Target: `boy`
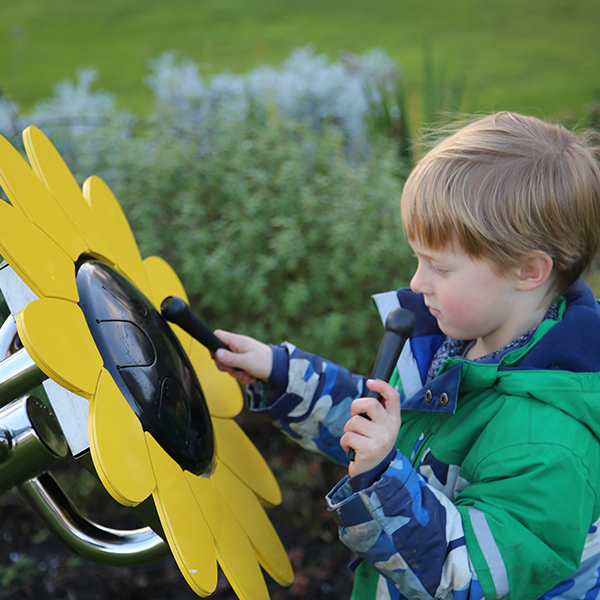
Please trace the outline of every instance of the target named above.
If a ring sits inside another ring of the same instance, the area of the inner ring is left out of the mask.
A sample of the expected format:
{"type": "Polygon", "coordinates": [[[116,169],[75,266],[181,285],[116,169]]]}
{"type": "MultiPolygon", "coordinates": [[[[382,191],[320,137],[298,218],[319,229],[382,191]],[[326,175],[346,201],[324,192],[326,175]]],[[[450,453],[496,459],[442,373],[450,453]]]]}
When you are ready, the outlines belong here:
{"type": "Polygon", "coordinates": [[[217,332],[234,352],[217,351],[218,367],[235,372],[242,383],[251,383],[252,406],[305,447],[343,462],[350,447],[357,453],[348,475],[328,495],[329,508],[340,527],[340,539],[359,555],[353,599],[432,598],[596,598],[600,590],[600,307],[579,276],[590,264],[600,244],[600,171],[591,149],[564,128],[517,114],[502,113],[478,119],[437,144],[417,165],[404,187],[401,204],[404,228],[419,263],[410,289],[374,296],[383,318],[398,303],[416,313],[417,327],[400,358],[392,384],[364,379],[289,344],[273,348],[247,337],[217,332]],[[382,403],[364,397],[364,386],[382,393],[382,403]]]}

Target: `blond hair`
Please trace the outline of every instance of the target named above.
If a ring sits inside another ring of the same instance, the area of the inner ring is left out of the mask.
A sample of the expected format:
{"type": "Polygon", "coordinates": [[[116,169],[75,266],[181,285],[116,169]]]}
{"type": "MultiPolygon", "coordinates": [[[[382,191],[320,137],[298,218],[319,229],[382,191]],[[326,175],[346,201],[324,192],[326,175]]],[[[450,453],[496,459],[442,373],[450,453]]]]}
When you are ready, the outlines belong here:
{"type": "Polygon", "coordinates": [[[437,251],[456,239],[467,254],[474,258],[488,258],[501,272],[517,265],[521,257],[533,250],[542,250],[551,256],[557,291],[562,292],[574,282],[591,263],[600,246],[600,169],[590,140],[574,134],[562,126],[519,114],[503,112],[477,119],[436,144],[419,162],[405,184],[401,202],[402,219],[407,237],[437,251]]]}

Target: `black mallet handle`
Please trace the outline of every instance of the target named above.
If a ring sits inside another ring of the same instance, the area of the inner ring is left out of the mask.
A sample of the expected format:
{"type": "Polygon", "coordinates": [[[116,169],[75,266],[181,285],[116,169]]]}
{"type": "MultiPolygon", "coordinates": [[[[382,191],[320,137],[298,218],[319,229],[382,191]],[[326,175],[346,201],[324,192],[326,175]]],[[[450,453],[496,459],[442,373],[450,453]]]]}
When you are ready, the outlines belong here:
{"type": "MultiPolygon", "coordinates": [[[[399,307],[392,310],[387,317],[385,325],[385,331],[375,362],[370,379],[378,379],[389,382],[404,345],[414,329],[415,323],[415,315],[410,311],[399,307]]],[[[381,398],[380,394],[369,389],[365,397],[376,398],[381,402],[381,398]]],[[[347,455],[349,461],[355,460],[355,453],[354,449],[350,448],[347,455]]]]}
{"type": "Polygon", "coordinates": [[[187,303],[182,298],[175,296],[169,296],[163,300],[160,307],[162,315],[165,319],[179,326],[207,348],[210,352],[214,353],[219,347],[230,351],[230,348],[215,335],[200,319],[191,309],[187,303]]]}

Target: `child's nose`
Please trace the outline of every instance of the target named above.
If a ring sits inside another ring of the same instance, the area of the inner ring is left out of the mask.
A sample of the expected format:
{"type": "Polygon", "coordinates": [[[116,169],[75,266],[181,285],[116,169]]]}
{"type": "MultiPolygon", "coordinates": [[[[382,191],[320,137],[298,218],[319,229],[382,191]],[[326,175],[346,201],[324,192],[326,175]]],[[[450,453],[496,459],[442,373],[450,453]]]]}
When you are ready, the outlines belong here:
{"type": "Polygon", "coordinates": [[[423,267],[419,266],[416,271],[410,283],[410,287],[413,292],[417,293],[426,294],[432,294],[431,286],[427,284],[426,279],[423,272],[423,267]]]}

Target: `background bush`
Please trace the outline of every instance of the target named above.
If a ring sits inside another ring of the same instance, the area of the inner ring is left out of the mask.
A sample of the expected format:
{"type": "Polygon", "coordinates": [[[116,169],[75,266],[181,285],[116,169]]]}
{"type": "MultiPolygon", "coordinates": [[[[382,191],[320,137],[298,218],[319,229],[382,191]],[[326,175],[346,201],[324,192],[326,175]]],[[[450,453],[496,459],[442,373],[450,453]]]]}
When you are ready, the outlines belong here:
{"type": "Polygon", "coordinates": [[[110,93],[93,91],[94,71],[80,70],[75,81],[59,83],[52,98],[40,102],[30,114],[21,115],[13,104],[6,105],[0,125],[17,146],[20,142],[16,132],[33,122],[47,133],[81,182],[92,173],[103,177],[115,192],[129,218],[143,255],[158,254],[167,260],[182,278],[194,309],[213,327],[228,328],[275,343],[288,339],[353,369],[369,373],[381,336],[381,325],[368,300],[371,294],[407,284],[413,260],[400,230],[399,199],[406,164],[400,159],[397,141],[382,134],[381,114],[399,122],[397,68],[381,50],[332,63],[309,47],[294,52],[279,68],[263,67],[244,75],[218,75],[204,80],[192,61],[178,61],[171,52],[150,63],[154,72],[147,80],[155,96],[154,110],[143,120],[119,109],[110,93]]]}
{"type": "Polygon", "coordinates": [[[269,341],[292,340],[352,368],[370,368],[382,328],[369,308],[369,295],[406,282],[410,271],[410,254],[402,239],[398,205],[400,186],[395,149],[389,144],[379,143],[361,161],[349,162],[338,130],[330,126],[317,134],[298,124],[273,117],[261,125],[246,123],[216,131],[207,152],[190,140],[176,144],[170,131],[155,130],[151,153],[146,153],[124,167],[129,176],[119,181],[115,188],[129,215],[144,254],[155,253],[165,257],[180,273],[195,309],[214,326],[230,328],[269,341]]]}

